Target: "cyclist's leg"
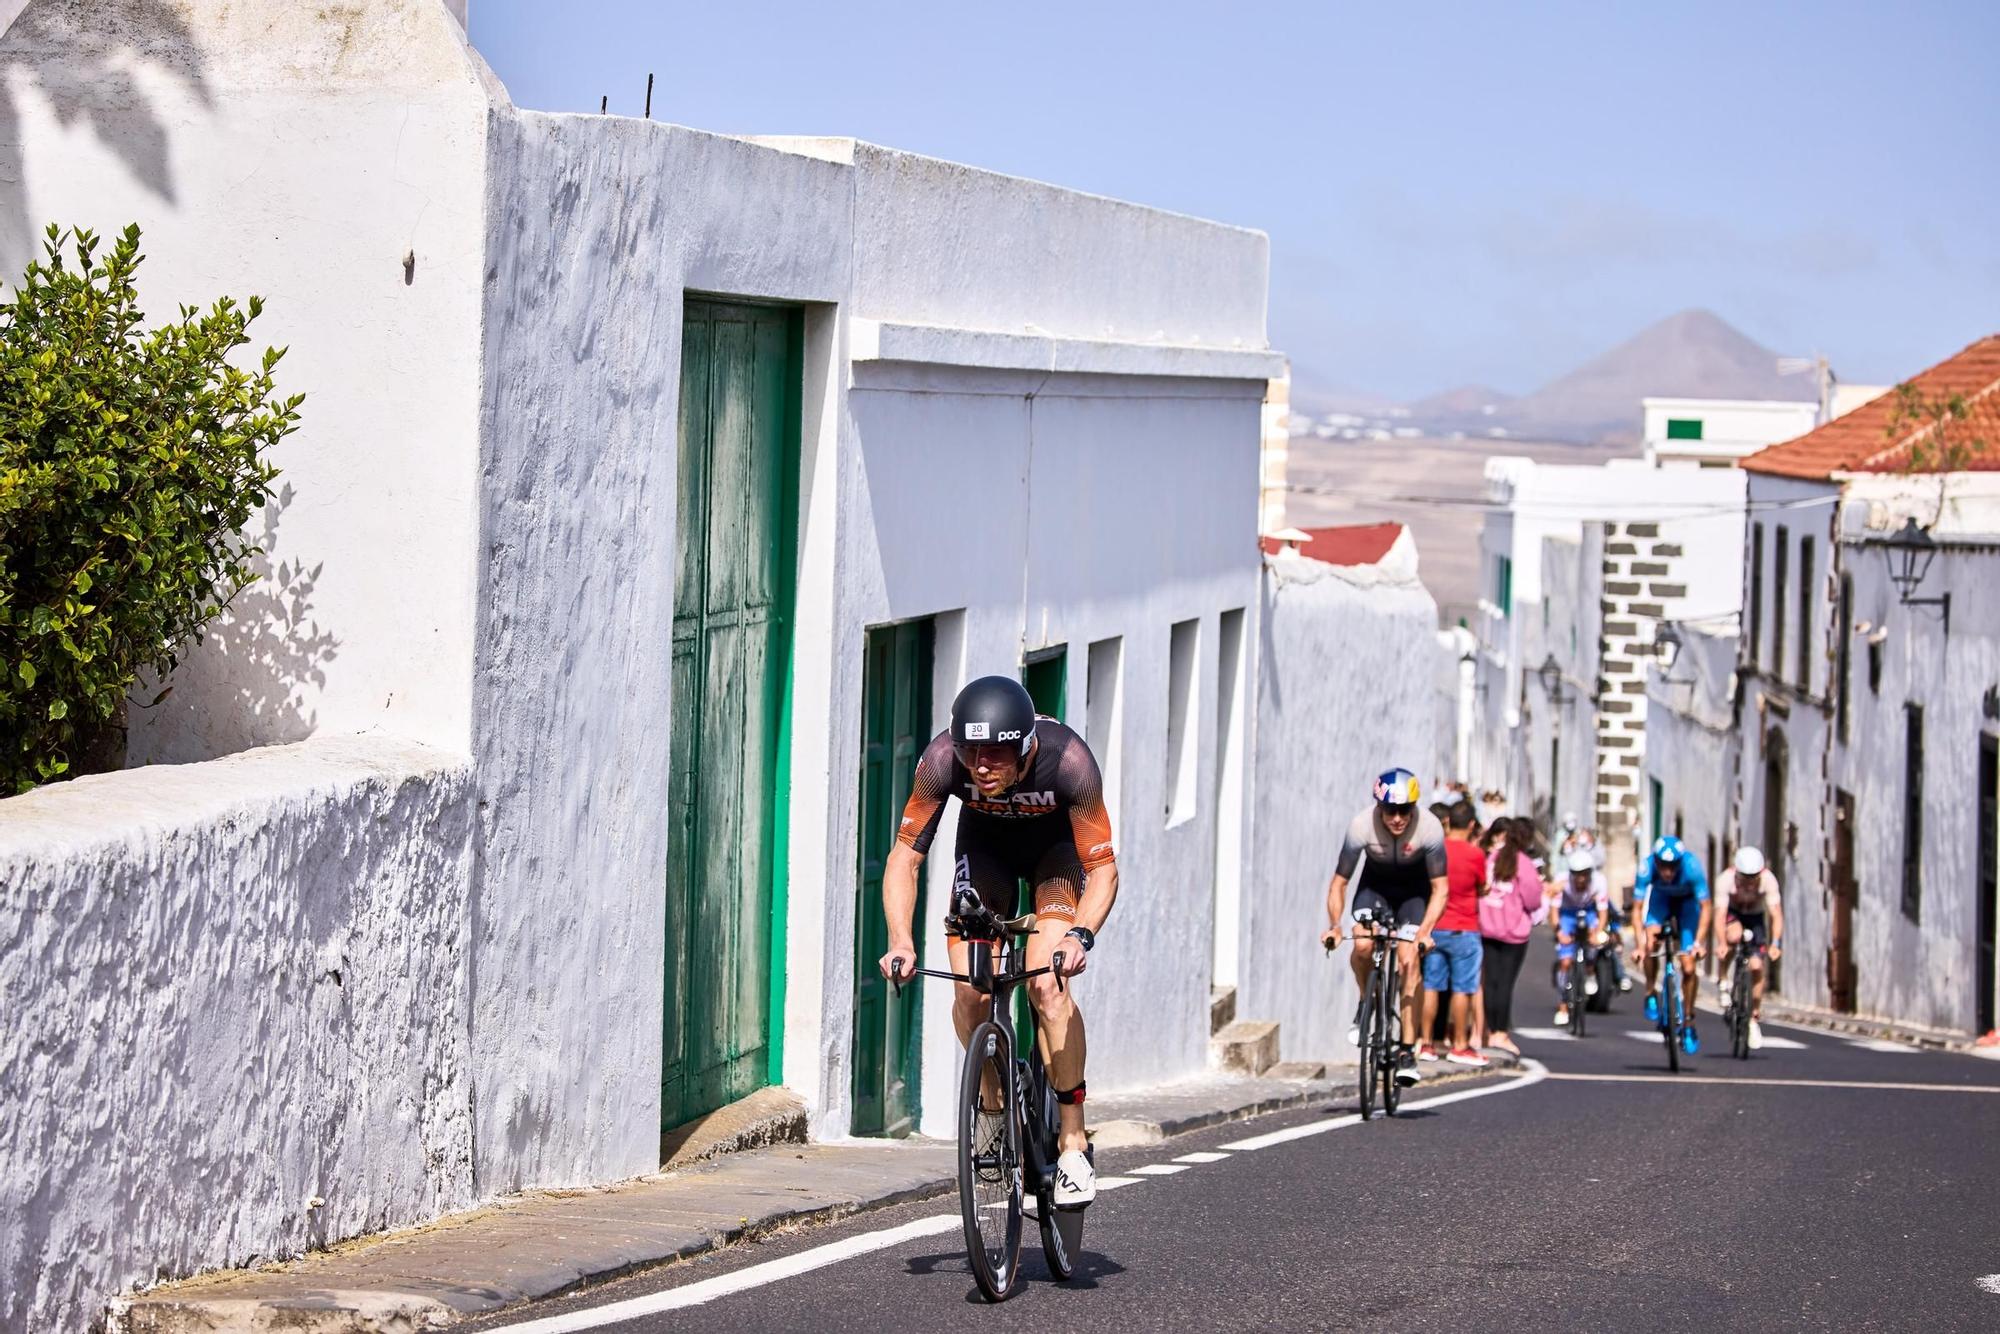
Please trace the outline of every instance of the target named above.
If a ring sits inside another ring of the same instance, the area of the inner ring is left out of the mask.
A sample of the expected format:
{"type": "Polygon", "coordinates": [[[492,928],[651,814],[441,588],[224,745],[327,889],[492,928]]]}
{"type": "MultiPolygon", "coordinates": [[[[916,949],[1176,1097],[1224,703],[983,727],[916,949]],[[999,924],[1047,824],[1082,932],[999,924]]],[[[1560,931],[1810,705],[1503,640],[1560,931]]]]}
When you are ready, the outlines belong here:
{"type": "Polygon", "coordinates": [[[1578,924],[1578,913],[1573,909],[1561,908],[1558,913],[1557,924],[1557,964],[1553,980],[1559,1003],[1566,994],[1565,988],[1567,968],[1575,953],[1578,924]]]}
{"type": "Polygon", "coordinates": [[[1735,947],[1741,941],[1743,930],[1741,921],[1733,915],[1725,911],[1725,918],[1717,949],[1717,968],[1719,977],[1726,976],[1725,970],[1735,947]]]}
{"type": "MultiPolygon", "coordinates": [[[[1011,916],[1019,875],[988,839],[969,838],[962,822],[955,851],[954,896],[960,887],[971,887],[989,909],[1003,916],[1011,916]]],[[[953,995],[953,1024],[962,1047],[974,1028],[989,1015],[990,999],[966,983],[955,983],[953,995]]],[[[952,971],[964,975],[969,971],[970,948],[964,939],[950,934],[947,943],[952,971]]],[[[997,972],[1000,945],[997,941],[991,945],[997,972]]],[[[987,1089],[989,1105],[998,1100],[997,1090],[987,1089]]]]}
{"type": "MultiPolygon", "coordinates": [[[[1350,964],[1357,986],[1357,994],[1366,997],[1372,976],[1375,946],[1374,941],[1357,934],[1353,937],[1350,964]]],[[[1378,921],[1385,921],[1393,909],[1392,905],[1379,893],[1363,885],[1355,894],[1351,906],[1351,911],[1369,910],[1375,914],[1378,921]]]]}
{"type": "MultiPolygon", "coordinates": [[[[1028,982],[1029,997],[1047,1044],[1050,1080],[1060,1096],[1076,1092],[1075,1100],[1059,1102],[1059,1152],[1082,1151],[1087,1147],[1085,1111],[1080,1092],[1084,1089],[1087,1050],[1083,1017],[1066,983],[1059,988],[1053,976],[1045,975],[1028,982]]],[[[1038,921],[1036,933],[1026,943],[1026,967],[1031,970],[1049,966],[1054,952],[1081,950],[1080,941],[1064,939],[1075,922],[1076,907],[1081,895],[1084,876],[1065,826],[1060,840],[1042,855],[1034,869],[1034,908],[1038,921]]]]}
{"type": "MultiPolygon", "coordinates": [[[[1398,969],[1402,992],[1402,1013],[1403,1039],[1406,1045],[1429,1038],[1428,1029],[1419,1029],[1417,1022],[1421,1017],[1420,993],[1423,981],[1423,966],[1414,942],[1398,943],[1398,969]]],[[[1417,925],[1421,923],[1427,904],[1427,896],[1419,895],[1404,899],[1396,908],[1396,921],[1399,925],[1417,925]]]]}
{"type": "Polygon", "coordinates": [[[1678,940],[1684,997],[1684,1014],[1687,1024],[1693,1025],[1700,980],[1698,962],[1692,957],[1700,922],[1701,904],[1690,894],[1680,901],[1676,909],[1678,916],[1678,940]]]}

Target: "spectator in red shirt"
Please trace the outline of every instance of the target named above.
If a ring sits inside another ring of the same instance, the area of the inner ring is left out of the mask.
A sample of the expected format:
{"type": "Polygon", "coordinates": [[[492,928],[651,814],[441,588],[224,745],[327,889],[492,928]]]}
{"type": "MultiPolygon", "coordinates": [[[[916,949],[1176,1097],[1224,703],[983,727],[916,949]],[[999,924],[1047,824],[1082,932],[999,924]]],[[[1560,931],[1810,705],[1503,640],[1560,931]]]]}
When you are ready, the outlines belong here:
{"type": "MultiPolygon", "coordinates": [[[[1483,950],[1478,907],[1487,882],[1486,859],[1473,842],[1474,812],[1468,802],[1459,802],[1451,808],[1446,819],[1447,903],[1433,930],[1433,946],[1423,963],[1425,994],[1421,1033],[1432,1033],[1442,994],[1449,993],[1450,1049],[1444,1059],[1456,1064],[1481,1067],[1490,1063],[1471,1043],[1469,1032],[1472,998],[1480,990],[1483,950]]],[[[1437,1060],[1435,1047],[1428,1040],[1419,1047],[1419,1058],[1437,1060]]]]}

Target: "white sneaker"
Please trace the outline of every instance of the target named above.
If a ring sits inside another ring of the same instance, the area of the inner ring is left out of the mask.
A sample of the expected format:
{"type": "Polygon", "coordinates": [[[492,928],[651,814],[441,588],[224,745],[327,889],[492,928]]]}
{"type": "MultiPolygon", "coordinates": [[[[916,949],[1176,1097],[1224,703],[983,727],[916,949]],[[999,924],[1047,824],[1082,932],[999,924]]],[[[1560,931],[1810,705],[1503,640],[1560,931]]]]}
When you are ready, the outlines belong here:
{"type": "Polygon", "coordinates": [[[1553,1018],[1553,1026],[1558,1027],[1565,1027],[1569,1021],[1569,1008],[1565,1005],[1558,1005],[1553,1018]]]}
{"type": "Polygon", "coordinates": [[[1749,1022],[1748,1044],[1751,1050],[1761,1050],[1762,1042],[1761,1027],[1757,1019],[1753,1018],[1749,1022]]]}
{"type": "Polygon", "coordinates": [[[1594,997],[1599,994],[1600,986],[1594,972],[1586,976],[1585,993],[1587,997],[1594,997]]]}
{"type": "Polygon", "coordinates": [[[1058,1208],[1079,1208],[1094,1201],[1097,1190],[1094,1168],[1084,1152],[1072,1150],[1059,1155],[1056,1167],[1056,1177],[1052,1198],[1053,1205],[1058,1208]]]}
{"type": "Polygon", "coordinates": [[[1630,977],[1621,975],[1618,983],[1619,991],[1622,993],[1630,992],[1633,988],[1633,982],[1630,977]]]}

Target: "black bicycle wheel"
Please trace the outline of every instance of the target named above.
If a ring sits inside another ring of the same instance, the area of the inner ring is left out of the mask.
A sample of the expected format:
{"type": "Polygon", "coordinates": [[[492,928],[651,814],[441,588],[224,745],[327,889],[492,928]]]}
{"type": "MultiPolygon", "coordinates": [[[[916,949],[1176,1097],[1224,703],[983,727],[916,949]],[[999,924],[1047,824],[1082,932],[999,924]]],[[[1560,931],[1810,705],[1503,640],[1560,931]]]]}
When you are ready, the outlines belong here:
{"type": "Polygon", "coordinates": [[[1618,978],[1616,964],[1611,955],[1614,945],[1597,951],[1593,967],[1599,986],[1598,995],[1589,998],[1589,1007],[1593,1012],[1606,1013],[1610,1011],[1612,998],[1618,991],[1618,978]]]}
{"type": "Polygon", "coordinates": [[[1752,1005],[1751,993],[1752,979],[1746,963],[1739,958],[1732,975],[1731,1004],[1732,1053],[1738,1059],[1747,1060],[1750,1054],[1749,1039],[1752,1005]]]}
{"type": "Polygon", "coordinates": [[[1682,993],[1677,972],[1669,968],[1662,968],[1663,988],[1661,999],[1661,1010],[1670,1071],[1677,1073],[1680,1067],[1681,1043],[1680,1037],[1682,993]]]}
{"type": "Polygon", "coordinates": [[[1357,1057],[1357,1077],[1360,1115],[1364,1122],[1371,1118],[1375,1102],[1375,1083],[1378,1073],[1376,1056],[1374,1028],[1377,1008],[1373,1000],[1374,980],[1371,976],[1368,990],[1364,992],[1357,1023],[1359,1042],[1357,1057]]]}
{"type": "Polygon", "coordinates": [[[958,1135],[958,1171],[964,1234],[971,1268],[983,1296],[992,1303],[1007,1299],[1016,1283],[1023,1224],[1023,1193],[1016,1094],[1010,1074],[1011,1051],[1005,1031],[990,1019],[976,1027],[968,1043],[961,1084],[958,1135]],[[988,1109],[982,1100],[997,1094],[1001,1101],[998,1111],[988,1109]]]}
{"type": "Polygon", "coordinates": [[[1402,1088],[1395,1076],[1402,1058],[1401,1003],[1401,983],[1393,951],[1384,970],[1383,984],[1378,999],[1378,1066],[1382,1104],[1387,1117],[1397,1116],[1402,1088]]]}
{"type": "MultiPolygon", "coordinates": [[[[1066,1281],[1073,1276],[1081,1244],[1083,1209],[1055,1209],[1052,1186],[1036,1190],[1037,1215],[1046,1263],[1055,1279],[1066,1281]]],[[[1052,1166],[1058,1155],[1060,1115],[1047,1071],[1037,1055],[1029,1088],[1029,1115],[1035,1123],[1030,1129],[1040,1147],[1031,1158],[1052,1166]]]]}
{"type": "Polygon", "coordinates": [[[1586,983],[1587,969],[1582,947],[1578,945],[1572,957],[1568,975],[1568,1009],[1569,1015],[1568,1030],[1572,1036],[1581,1037],[1584,1032],[1584,1013],[1586,1006],[1586,983]]]}

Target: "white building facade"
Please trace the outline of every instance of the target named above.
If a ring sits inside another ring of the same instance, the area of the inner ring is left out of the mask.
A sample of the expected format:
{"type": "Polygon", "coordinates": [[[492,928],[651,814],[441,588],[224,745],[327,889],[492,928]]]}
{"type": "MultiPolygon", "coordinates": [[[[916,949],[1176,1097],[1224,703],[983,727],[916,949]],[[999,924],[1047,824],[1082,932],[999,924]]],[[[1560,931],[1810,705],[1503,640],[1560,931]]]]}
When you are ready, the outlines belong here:
{"type": "MultiPolygon", "coordinates": [[[[1216,940],[1256,899],[1247,850],[1265,591],[1256,543],[1265,398],[1283,363],[1266,343],[1263,236],[845,140],[748,140],[640,120],[517,111],[437,0],[381,0],[337,10],[213,0],[131,15],[38,1],[6,32],[25,188],[0,258],[15,273],[41,220],[144,229],[151,306],[259,291],[270,305],[254,336],[291,347],[279,383],[308,393],[303,428],[277,455],[288,499],[265,517],[272,569],[176,676],[172,703],[134,725],[130,769],[0,802],[1,934],[34,943],[0,962],[7,994],[33,1000],[0,1042],[0,1069],[32,1106],[0,1142],[0,1323],[79,1320],[116,1288],[427,1219],[517,1189],[607,1181],[651,1171],[674,1111],[778,1082],[804,1097],[815,1135],[944,1129],[958,1065],[942,986],[893,1018],[870,990],[870,860],[894,797],[870,762],[930,735],[966,678],[1019,669],[1103,760],[1125,892],[1079,992],[1091,1019],[1098,1088],[1152,1083],[1205,1068],[1216,940]],[[74,125],[59,108],[102,58],[132,63],[147,153],[74,125]],[[730,1034],[726,1051],[695,1051],[697,1019],[730,1034]],[[103,1126],[149,1147],[143,1158],[109,1150],[103,1126]]],[[[1427,623],[1412,736],[1432,744],[1435,642],[1427,623]]],[[[949,857],[935,856],[927,913],[934,918],[949,857]]]]}
{"type": "Polygon", "coordinates": [[[1990,470],[2000,439],[2000,337],[1990,337],[1913,379],[1917,392],[1935,400],[1963,394],[1971,415],[1944,429],[1972,448],[1959,470],[1938,471],[1936,453],[1913,458],[1912,441],[1936,451],[1936,426],[1898,419],[1889,398],[1744,462],[1750,476],[1737,736],[1740,772],[1732,820],[1738,837],[1761,845],[1784,886],[1789,949],[1782,993],[1792,1003],[1884,1019],[1953,1038],[1987,1033],[1995,1025],[1996,874],[2000,874],[2000,619],[1991,590],[2000,573],[2000,474],[1990,470]],[[1899,585],[1895,545],[1911,523],[1935,545],[1899,585]]]}

